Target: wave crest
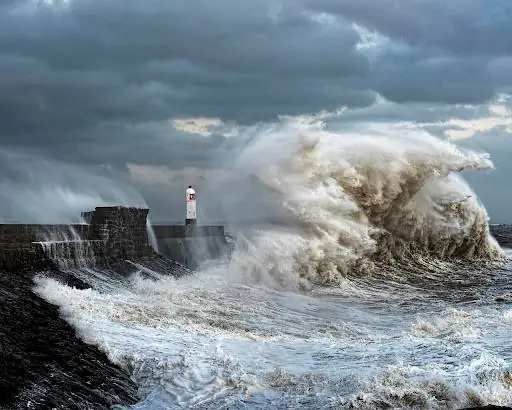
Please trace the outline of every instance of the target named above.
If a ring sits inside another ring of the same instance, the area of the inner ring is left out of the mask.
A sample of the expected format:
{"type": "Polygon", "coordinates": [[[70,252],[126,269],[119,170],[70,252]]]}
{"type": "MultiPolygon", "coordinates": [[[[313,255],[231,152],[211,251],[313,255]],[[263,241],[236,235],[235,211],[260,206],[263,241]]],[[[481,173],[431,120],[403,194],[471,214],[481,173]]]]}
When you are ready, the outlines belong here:
{"type": "Polygon", "coordinates": [[[493,165],[488,154],[462,150],[450,142],[438,139],[425,132],[403,130],[399,135],[393,127],[368,131],[366,135],[328,131],[321,122],[292,120],[285,120],[280,125],[249,131],[242,145],[233,151],[229,175],[220,182],[223,190],[235,194],[223,196],[226,213],[235,221],[252,218],[254,229],[234,256],[235,262],[253,274],[265,271],[280,282],[289,281],[289,274],[310,283],[337,284],[349,273],[372,270],[375,262],[388,263],[419,258],[478,260],[494,260],[502,258],[502,251],[489,233],[487,212],[460,175],[461,171],[491,169],[493,165]],[[235,199],[234,195],[241,196],[244,200],[235,199]]]}

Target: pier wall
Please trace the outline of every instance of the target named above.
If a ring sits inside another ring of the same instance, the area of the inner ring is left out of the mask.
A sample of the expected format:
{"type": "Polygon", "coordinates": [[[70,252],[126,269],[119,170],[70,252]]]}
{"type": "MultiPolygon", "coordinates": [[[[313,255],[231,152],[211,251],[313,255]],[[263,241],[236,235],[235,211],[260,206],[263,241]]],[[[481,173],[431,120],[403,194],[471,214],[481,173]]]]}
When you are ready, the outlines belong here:
{"type": "MultiPolygon", "coordinates": [[[[64,255],[72,260],[83,256],[84,249],[94,255],[95,263],[108,266],[113,266],[126,260],[135,260],[153,255],[154,251],[150,245],[147,228],[148,209],[121,207],[96,207],[95,210],[82,213],[82,217],[85,223],[68,225],[61,224],[49,225],[25,224],[0,224],[0,269],[11,271],[17,270],[38,269],[50,266],[56,255],[64,255]]],[[[156,225],[153,229],[161,255],[193,268],[203,260],[220,257],[225,250],[224,226],[156,225]]]]}
{"type": "Polygon", "coordinates": [[[0,270],[9,271],[26,271],[32,269],[43,269],[53,266],[46,253],[43,243],[50,241],[55,243],[55,247],[60,247],[67,243],[70,243],[80,238],[87,238],[89,229],[88,225],[47,225],[25,224],[0,224],[0,270]]]}
{"type": "Polygon", "coordinates": [[[228,253],[229,249],[225,236],[224,227],[216,225],[207,226],[185,225],[153,225],[152,228],[157,241],[159,253],[178,262],[193,268],[208,260],[217,259],[228,253]]]}

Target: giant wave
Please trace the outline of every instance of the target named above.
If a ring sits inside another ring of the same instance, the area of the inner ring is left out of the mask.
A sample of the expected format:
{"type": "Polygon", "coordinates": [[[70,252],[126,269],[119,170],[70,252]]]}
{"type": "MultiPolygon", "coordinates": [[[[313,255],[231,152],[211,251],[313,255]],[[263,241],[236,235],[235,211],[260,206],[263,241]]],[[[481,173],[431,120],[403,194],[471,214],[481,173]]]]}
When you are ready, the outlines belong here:
{"type": "Polygon", "coordinates": [[[357,134],[329,131],[319,120],[284,119],[280,124],[247,128],[242,138],[222,154],[223,176],[209,181],[211,190],[215,191],[236,238],[236,248],[230,260],[206,262],[195,274],[178,279],[141,267],[127,279],[85,266],[67,270],[91,285],[91,289],[78,289],[43,275],[36,276],[36,293],[60,308],[61,315],[76,328],[81,338],[105,351],[110,359],[127,370],[138,385],[142,400],[129,409],[232,408],[452,409],[475,405],[512,403],[509,337],[510,308],[494,304],[495,297],[512,289],[508,283],[512,269],[508,259],[489,233],[487,212],[460,175],[460,171],[492,169],[489,155],[464,150],[418,130],[400,133],[391,128],[370,129],[357,134]]]}
{"type": "Polygon", "coordinates": [[[488,216],[483,206],[459,174],[463,171],[492,169],[493,165],[488,154],[463,150],[451,143],[434,137],[426,132],[400,130],[384,126],[365,134],[329,132],[321,121],[288,119],[277,125],[263,129],[253,129],[231,154],[230,172],[223,180],[215,181],[217,190],[234,193],[223,197],[226,211],[237,218],[248,217],[263,206],[265,213],[246,244],[248,249],[237,258],[244,269],[272,271],[275,277],[288,281],[283,275],[293,275],[303,284],[337,285],[346,275],[372,270],[375,262],[390,264],[426,258],[441,260],[497,260],[503,257],[502,251],[489,233],[488,216]],[[274,223],[261,225],[267,219],[272,219],[274,223]]]}

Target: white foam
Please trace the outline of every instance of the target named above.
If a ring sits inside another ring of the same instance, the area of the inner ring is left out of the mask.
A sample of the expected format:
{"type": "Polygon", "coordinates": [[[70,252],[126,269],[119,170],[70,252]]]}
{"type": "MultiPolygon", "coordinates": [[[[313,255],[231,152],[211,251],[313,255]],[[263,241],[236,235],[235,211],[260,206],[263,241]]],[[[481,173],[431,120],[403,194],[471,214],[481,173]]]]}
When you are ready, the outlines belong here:
{"type": "Polygon", "coordinates": [[[365,134],[338,133],[324,129],[321,122],[289,120],[275,125],[250,129],[238,148],[230,151],[223,159],[229,171],[220,179],[209,181],[214,190],[225,193],[219,198],[229,221],[252,220],[255,228],[239,243],[233,259],[241,272],[248,270],[259,279],[269,275],[274,282],[286,285],[307,286],[307,282],[328,285],[339,285],[348,272],[372,270],[374,260],[390,262],[396,259],[409,260],[430,257],[446,260],[453,258],[484,259],[499,259],[504,255],[488,231],[488,217],[485,210],[469,187],[457,173],[463,170],[493,168],[488,154],[462,150],[450,142],[438,139],[424,132],[403,131],[386,125],[365,134]]]}
{"type": "Polygon", "coordinates": [[[489,346],[505,313],[495,309],[436,309],[423,317],[404,312],[394,313],[381,301],[378,308],[367,308],[371,300],[359,295],[364,304],[348,297],[353,291],[347,286],[344,294],[313,297],[255,285],[248,286],[210,271],[203,274],[178,280],[170,278],[150,279],[136,274],[125,285],[100,290],[76,290],[44,277],[36,278],[36,292],[61,308],[61,315],[78,330],[79,337],[104,349],[111,360],[129,370],[140,386],[145,399],[134,408],[189,408],[200,405],[226,407],[240,400],[265,407],[278,403],[289,405],[299,399],[314,403],[318,407],[354,402],[370,408],[382,400],[407,409],[407,403],[423,403],[425,408],[461,407],[473,400],[501,404],[512,401],[512,394],[507,385],[509,376],[507,365],[489,346]]]}

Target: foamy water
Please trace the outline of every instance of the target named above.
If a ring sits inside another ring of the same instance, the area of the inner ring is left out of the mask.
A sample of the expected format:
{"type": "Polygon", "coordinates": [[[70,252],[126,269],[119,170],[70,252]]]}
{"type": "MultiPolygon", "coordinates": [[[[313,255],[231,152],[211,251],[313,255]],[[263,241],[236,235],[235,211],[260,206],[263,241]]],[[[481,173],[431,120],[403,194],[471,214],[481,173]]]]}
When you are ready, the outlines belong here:
{"type": "Polygon", "coordinates": [[[512,292],[510,283],[512,264],[489,234],[486,210],[457,172],[464,170],[493,168],[487,154],[462,151],[454,145],[425,134],[395,135],[396,130],[386,129],[364,135],[338,134],[324,130],[320,123],[285,122],[277,126],[247,130],[247,139],[230,153],[225,178],[210,183],[224,193],[221,206],[236,220],[250,216],[256,224],[237,233],[237,248],[230,261],[207,265],[194,275],[177,280],[159,275],[134,274],[128,280],[89,268],[72,271],[94,287],[88,290],[76,290],[41,276],[36,279],[36,292],[61,308],[62,315],[78,330],[81,338],[107,352],[111,360],[125,367],[139,384],[143,399],[134,409],[205,408],[345,408],[349,409],[410,408],[452,409],[482,403],[511,404],[511,339],[512,305],[496,303],[495,297],[512,292]]]}
{"type": "Polygon", "coordinates": [[[511,335],[512,309],[510,305],[496,303],[493,298],[505,291],[503,281],[510,278],[509,264],[488,274],[485,290],[466,282],[467,289],[427,296],[419,290],[429,282],[420,283],[415,294],[393,279],[381,280],[374,290],[361,289],[362,283],[348,281],[331,293],[319,288],[305,295],[227,281],[216,270],[180,280],[165,278],[155,281],[135,275],[130,281],[106,291],[72,289],[51,279],[38,278],[36,291],[48,300],[60,306],[63,316],[78,329],[82,338],[106,351],[111,359],[128,369],[139,383],[144,400],[133,408],[298,408],[326,408],[352,404],[358,408],[380,408],[384,402],[402,408],[455,408],[480,402],[507,404],[512,402],[510,363],[512,350],[508,341],[511,335]]]}

